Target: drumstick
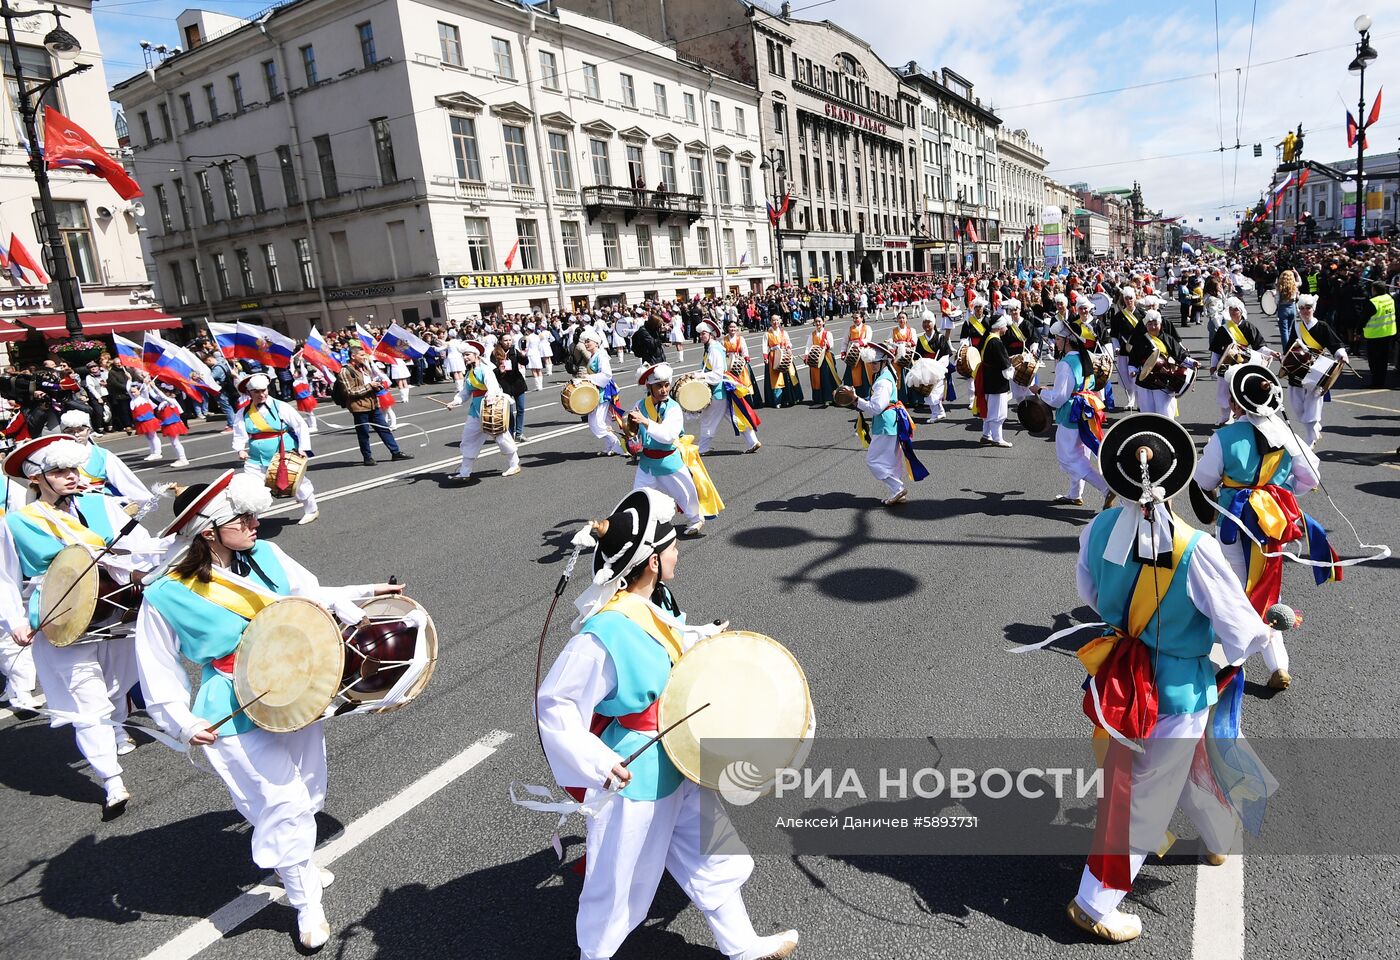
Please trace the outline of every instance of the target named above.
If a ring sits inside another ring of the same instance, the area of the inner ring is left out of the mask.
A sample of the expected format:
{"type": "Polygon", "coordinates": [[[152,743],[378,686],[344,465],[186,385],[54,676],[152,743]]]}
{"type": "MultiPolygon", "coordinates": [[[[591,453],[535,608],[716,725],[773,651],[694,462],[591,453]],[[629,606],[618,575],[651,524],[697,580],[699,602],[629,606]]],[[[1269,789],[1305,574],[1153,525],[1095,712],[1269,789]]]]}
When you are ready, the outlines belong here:
{"type": "Polygon", "coordinates": [[[434,397],[425,395],[427,399],[447,409],[452,409],[451,405],[434,397]]]}
{"type": "MultiPolygon", "coordinates": [[[[665,728],[636,750],[621,763],[622,768],[628,768],[632,762],[661,740],[664,736],[709,706],[709,703],[705,703],[665,728]]],[[[610,787],[611,777],[605,784],[605,789],[610,787]]]]}
{"type": "Polygon", "coordinates": [[[268,695],[272,691],[265,691],[265,692],[250,700],[246,703],[239,706],[231,713],[217,722],[211,724],[207,729],[210,732],[214,732],[220,727],[248,709],[268,695]]]}

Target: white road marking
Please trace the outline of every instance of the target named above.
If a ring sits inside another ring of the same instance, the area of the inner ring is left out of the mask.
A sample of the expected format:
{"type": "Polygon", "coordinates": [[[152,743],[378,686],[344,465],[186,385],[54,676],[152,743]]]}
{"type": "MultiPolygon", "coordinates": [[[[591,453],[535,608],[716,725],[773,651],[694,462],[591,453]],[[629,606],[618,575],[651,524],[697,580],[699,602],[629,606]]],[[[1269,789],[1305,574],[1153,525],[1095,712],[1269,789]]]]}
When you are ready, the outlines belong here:
{"type": "MultiPolygon", "coordinates": [[[[340,836],[319,848],[314,860],[319,866],[327,867],[404,816],[488,758],[512,735],[506,731],[494,730],[448,761],[426,774],[391,798],[363,814],[349,825],[340,836]]],[[[146,956],[143,960],[189,960],[268,906],[281,900],[285,894],[281,885],[259,884],[222,907],[208,918],[200,921],[146,956]]]]}
{"type": "Polygon", "coordinates": [[[1216,866],[1201,863],[1197,866],[1192,944],[1192,960],[1240,960],[1244,954],[1244,868],[1242,855],[1230,855],[1224,864],[1216,866]]]}

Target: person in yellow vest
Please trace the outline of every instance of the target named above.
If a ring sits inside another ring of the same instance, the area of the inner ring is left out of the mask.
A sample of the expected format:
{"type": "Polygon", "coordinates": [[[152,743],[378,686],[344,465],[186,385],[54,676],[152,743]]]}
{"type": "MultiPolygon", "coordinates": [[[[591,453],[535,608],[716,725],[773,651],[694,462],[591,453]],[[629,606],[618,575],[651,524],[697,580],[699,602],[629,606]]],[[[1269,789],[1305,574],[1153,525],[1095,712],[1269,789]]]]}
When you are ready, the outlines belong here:
{"type": "Polygon", "coordinates": [[[1368,315],[1361,333],[1367,342],[1367,356],[1371,371],[1372,387],[1378,389],[1386,389],[1388,381],[1388,369],[1392,361],[1397,337],[1396,306],[1394,297],[1384,282],[1374,282],[1371,286],[1371,297],[1363,308],[1363,313],[1368,315]]]}
{"type": "MultiPolygon", "coordinates": [[[[1293,328],[1295,337],[1293,342],[1300,342],[1315,354],[1329,356],[1335,361],[1345,363],[1349,356],[1340,338],[1329,324],[1316,318],[1317,295],[1303,294],[1297,298],[1297,321],[1293,328]]],[[[1296,426],[1303,441],[1314,447],[1322,430],[1324,392],[1319,390],[1313,373],[1310,369],[1301,375],[1289,377],[1288,400],[1296,426]]]]}

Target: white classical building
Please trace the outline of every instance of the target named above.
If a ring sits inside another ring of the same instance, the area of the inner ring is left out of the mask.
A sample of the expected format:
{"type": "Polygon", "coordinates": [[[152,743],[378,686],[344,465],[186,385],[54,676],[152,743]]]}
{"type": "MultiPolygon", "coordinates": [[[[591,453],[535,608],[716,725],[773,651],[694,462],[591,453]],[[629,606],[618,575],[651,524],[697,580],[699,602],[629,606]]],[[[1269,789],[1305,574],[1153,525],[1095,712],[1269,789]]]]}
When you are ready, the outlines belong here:
{"type": "Polygon", "coordinates": [[[1036,268],[1044,265],[1044,243],[1040,233],[1041,215],[1046,204],[1046,160],[1042,148],[1031,140],[1025,128],[1010,131],[998,130],[997,135],[1001,175],[1001,235],[1005,266],[1012,267],[1036,268]]]}
{"type": "MultiPolygon", "coordinates": [[[[122,200],[106,181],[84,173],[58,169],[49,172],[57,222],[71,267],[80,285],[84,331],[90,336],[176,324],[157,310],[142,259],[140,240],[142,204],[122,200]]],[[[47,9],[14,20],[20,51],[20,67],[30,88],[77,65],[90,65],[88,70],[67,78],[43,97],[43,103],[65,114],[112,154],[118,155],[118,136],[106,94],[107,82],[89,0],[62,0],[63,25],[82,45],[76,61],[58,61],[44,48],[43,39],[56,23],[47,9]]],[[[41,229],[38,190],[24,145],[28,140],[15,99],[16,72],[8,46],[0,42],[8,97],[0,119],[0,244],[10,248],[12,236],[33,258],[44,258],[45,271],[52,273],[41,229]]],[[[48,340],[66,337],[65,320],[56,287],[16,281],[9,273],[0,270],[0,340],[14,353],[35,359],[44,351],[30,331],[39,330],[48,340]]]]}
{"type": "Polygon", "coordinates": [[[626,29],[565,10],[532,9],[503,0],[289,0],[252,23],[189,10],[179,18],[185,52],[113,88],[131,123],[135,163],[150,196],[147,239],[166,307],[189,319],[253,319],[301,335],[313,323],[336,329],[353,320],[412,321],[759,289],[772,281],[771,240],[762,195],[757,94],[752,88],[705,69],[626,29]],[[146,132],[139,118],[163,112],[173,121],[146,132]]]}

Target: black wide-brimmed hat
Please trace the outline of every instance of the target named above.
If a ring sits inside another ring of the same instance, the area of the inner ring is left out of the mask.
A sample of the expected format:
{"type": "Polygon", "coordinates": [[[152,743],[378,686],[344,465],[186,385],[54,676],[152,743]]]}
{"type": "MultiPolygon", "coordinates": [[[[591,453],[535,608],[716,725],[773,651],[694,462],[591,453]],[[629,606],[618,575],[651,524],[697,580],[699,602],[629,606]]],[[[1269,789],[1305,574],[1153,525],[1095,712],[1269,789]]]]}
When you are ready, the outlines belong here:
{"type": "Polygon", "coordinates": [[[1247,415],[1268,416],[1279,412],[1283,405],[1283,392],[1280,380],[1268,367],[1257,363],[1245,363],[1233,367],[1228,373],[1230,397],[1247,415]]]}
{"type": "Polygon", "coordinates": [[[1186,487],[1194,472],[1196,464],[1196,451],[1189,434],[1183,426],[1169,417],[1148,413],[1139,413],[1120,420],[1111,427],[1102,439],[1099,454],[1099,466],[1106,483],[1115,494],[1126,501],[1137,502],[1142,494],[1142,471],[1141,458],[1146,451],[1148,479],[1154,487],[1161,488],[1163,499],[1169,499],[1186,487]]]}
{"type": "Polygon", "coordinates": [[[644,488],[630,493],[620,502],[606,521],[607,529],[598,538],[593,557],[594,583],[603,583],[618,577],[624,577],[653,554],[676,538],[676,532],[671,522],[675,515],[676,505],[672,498],[655,490],[644,488]]]}

